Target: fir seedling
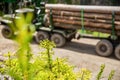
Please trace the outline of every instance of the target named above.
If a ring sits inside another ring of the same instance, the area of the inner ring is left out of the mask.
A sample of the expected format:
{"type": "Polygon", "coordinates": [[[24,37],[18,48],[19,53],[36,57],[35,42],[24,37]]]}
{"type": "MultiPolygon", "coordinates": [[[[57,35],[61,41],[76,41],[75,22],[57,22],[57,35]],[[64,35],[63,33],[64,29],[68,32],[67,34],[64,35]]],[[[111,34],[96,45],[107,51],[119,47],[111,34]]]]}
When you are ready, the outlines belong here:
{"type": "Polygon", "coordinates": [[[115,72],[116,71],[112,70],[109,75],[108,80],[112,80],[113,76],[114,76],[115,72]]]}
{"type": "Polygon", "coordinates": [[[102,64],[99,72],[96,78],[96,80],[100,80],[102,76],[103,72],[105,68],[105,64],[102,64]]]}

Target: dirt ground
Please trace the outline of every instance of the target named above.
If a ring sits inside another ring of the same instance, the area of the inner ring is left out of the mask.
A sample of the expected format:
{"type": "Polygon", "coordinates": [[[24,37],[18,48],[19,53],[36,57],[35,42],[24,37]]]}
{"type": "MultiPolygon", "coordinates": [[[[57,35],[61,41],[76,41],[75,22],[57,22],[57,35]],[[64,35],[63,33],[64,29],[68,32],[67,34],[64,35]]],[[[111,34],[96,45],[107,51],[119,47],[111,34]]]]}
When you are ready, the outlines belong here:
{"type": "MultiPolygon", "coordinates": [[[[81,68],[86,68],[90,70],[91,70],[92,74],[92,79],[90,80],[95,80],[96,76],[99,71],[100,67],[101,64],[105,64],[106,65],[103,76],[101,80],[107,80],[107,78],[111,70],[115,70],[115,74],[113,80],[120,80],[120,61],[115,58],[114,55],[113,55],[109,57],[102,57],[97,55],[95,51],[95,47],[96,43],[100,40],[87,39],[83,39],[83,38],[79,40],[71,40],[73,41],[68,43],[62,48],[55,48],[54,50],[55,54],[54,57],[67,58],[69,63],[72,65],[75,65],[75,71],[77,71],[81,68]]],[[[10,40],[3,38],[1,34],[0,35],[0,54],[3,54],[9,52],[15,52],[17,48],[16,47],[16,43],[11,40],[10,40]]],[[[40,50],[38,44],[37,44],[33,42],[32,44],[31,42],[31,47],[34,53],[38,53],[40,50]]],[[[0,31],[2,27],[0,25],[0,31]]]]}

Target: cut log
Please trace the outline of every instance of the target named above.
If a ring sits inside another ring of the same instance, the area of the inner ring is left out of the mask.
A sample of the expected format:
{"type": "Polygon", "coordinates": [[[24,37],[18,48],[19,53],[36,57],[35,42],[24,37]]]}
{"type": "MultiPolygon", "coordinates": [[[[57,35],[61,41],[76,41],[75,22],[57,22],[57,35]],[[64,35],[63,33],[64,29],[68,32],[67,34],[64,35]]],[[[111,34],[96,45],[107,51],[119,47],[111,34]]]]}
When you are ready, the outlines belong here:
{"type": "MultiPolygon", "coordinates": [[[[64,20],[65,19],[69,21],[70,20],[74,21],[78,21],[81,22],[81,18],[79,17],[71,17],[65,16],[53,15],[53,19],[59,19],[64,20]]],[[[98,19],[84,18],[84,22],[90,22],[97,23],[101,23],[112,24],[112,20],[108,20],[98,19]]],[[[120,21],[115,21],[115,25],[120,25],[120,21]]],[[[48,16],[48,18],[49,18],[49,17],[48,16]]]]}
{"type": "Polygon", "coordinates": [[[120,7],[110,6],[92,6],[88,5],[90,6],[78,5],[73,5],[59,4],[46,4],[45,7],[47,9],[53,9],[60,10],[73,11],[81,11],[82,9],[86,12],[90,12],[94,13],[92,12],[97,13],[106,13],[104,14],[108,13],[112,13],[113,11],[117,14],[120,14],[120,7]]]}
{"type": "MultiPolygon", "coordinates": [[[[112,14],[107,14],[93,13],[84,13],[84,18],[90,18],[95,19],[99,19],[112,20],[112,14]]],[[[54,15],[65,16],[70,16],[77,17],[81,17],[81,13],[79,12],[66,11],[52,10],[52,14],[54,15]]],[[[119,15],[115,15],[115,20],[116,20],[120,21],[120,16],[119,15]]],[[[49,10],[46,10],[46,13],[49,14],[49,10]]]]}
{"type": "Polygon", "coordinates": [[[46,9],[46,13],[48,16],[47,15],[47,20],[45,25],[49,26],[50,24],[49,13],[50,15],[50,9],[52,9],[52,11],[53,23],[54,27],[66,29],[75,29],[73,30],[81,29],[81,26],[84,25],[84,27],[86,30],[95,31],[106,33],[107,33],[111,34],[112,32],[112,21],[113,19],[112,14],[115,13],[115,17],[114,21],[115,27],[115,31],[117,35],[120,35],[120,7],[106,6],[86,6],[76,5],[72,5],[56,4],[47,4],[45,5],[46,9]],[[80,14],[83,13],[80,11],[84,11],[84,14],[80,14]],[[84,19],[81,18],[83,17],[84,19]]]}
{"type": "MultiPolygon", "coordinates": [[[[92,26],[98,28],[111,29],[112,27],[112,25],[111,24],[101,23],[97,23],[86,21],[84,21],[84,26],[92,26]]],[[[57,22],[58,23],[62,23],[76,25],[80,25],[81,27],[82,23],[83,22],[70,20],[62,19],[53,19],[53,22],[56,23],[57,22]]],[[[119,30],[120,30],[120,28],[117,24],[115,28],[119,30]]]]}

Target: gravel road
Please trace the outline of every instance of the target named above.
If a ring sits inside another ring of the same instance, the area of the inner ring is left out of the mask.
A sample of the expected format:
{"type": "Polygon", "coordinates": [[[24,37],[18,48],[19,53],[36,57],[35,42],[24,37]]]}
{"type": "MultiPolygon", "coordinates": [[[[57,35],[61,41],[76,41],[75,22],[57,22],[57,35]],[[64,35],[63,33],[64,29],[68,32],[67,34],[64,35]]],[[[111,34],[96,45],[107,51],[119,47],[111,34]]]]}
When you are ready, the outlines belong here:
{"type": "MultiPolygon", "coordinates": [[[[71,40],[73,41],[68,43],[62,48],[55,48],[54,50],[55,54],[54,57],[67,58],[69,63],[72,65],[75,65],[75,70],[77,71],[81,68],[86,68],[92,71],[92,76],[93,74],[92,80],[95,80],[95,77],[99,71],[100,67],[101,64],[105,64],[106,65],[103,76],[101,80],[107,80],[107,78],[111,70],[115,70],[115,74],[113,80],[120,80],[120,61],[115,58],[114,55],[113,55],[109,57],[101,57],[96,54],[95,49],[95,47],[96,43],[100,40],[86,39],[81,39],[79,40],[71,40]]],[[[0,35],[0,54],[1,54],[9,52],[15,52],[17,48],[16,47],[16,43],[11,40],[10,40],[3,38],[1,34],[0,35]]],[[[38,44],[37,44],[33,42],[32,44],[31,42],[31,47],[34,53],[38,53],[40,50],[38,44]]],[[[0,31],[2,27],[3,26],[0,26],[0,31]]]]}

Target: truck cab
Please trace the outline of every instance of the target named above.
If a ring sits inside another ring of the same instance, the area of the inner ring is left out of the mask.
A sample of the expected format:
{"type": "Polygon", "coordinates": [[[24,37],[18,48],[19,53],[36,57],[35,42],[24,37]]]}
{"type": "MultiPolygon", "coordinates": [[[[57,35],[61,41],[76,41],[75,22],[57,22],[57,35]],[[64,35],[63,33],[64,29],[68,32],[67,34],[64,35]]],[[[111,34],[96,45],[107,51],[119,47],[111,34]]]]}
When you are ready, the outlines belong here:
{"type": "Polygon", "coordinates": [[[15,10],[15,13],[13,14],[7,14],[0,18],[0,21],[1,25],[5,26],[2,28],[2,33],[3,37],[8,38],[6,39],[11,39],[15,34],[14,28],[15,30],[16,27],[15,25],[13,29],[13,26],[11,29],[10,25],[15,23],[16,18],[17,19],[20,19],[20,16],[18,15],[23,14],[25,18],[26,16],[26,14],[29,13],[33,13],[34,10],[29,8],[21,8],[23,9],[19,9],[15,10]]]}
{"type": "MultiPolygon", "coordinates": [[[[52,13],[52,9],[51,12],[49,15],[46,15],[45,10],[45,2],[41,2],[39,7],[37,6],[36,5],[34,9],[27,8],[23,8],[15,10],[15,14],[7,15],[6,14],[3,18],[2,16],[1,23],[6,26],[2,29],[2,33],[5,38],[10,38],[14,35],[16,35],[16,31],[15,33],[14,30],[11,28],[10,28],[8,24],[10,24],[14,23],[15,18],[16,19],[19,19],[19,16],[16,15],[21,14],[25,15],[24,16],[28,13],[33,13],[34,15],[33,21],[32,22],[35,26],[36,31],[35,35],[35,39],[38,44],[41,40],[48,39],[54,42],[55,42],[56,46],[56,47],[60,47],[64,46],[67,41],[71,41],[73,37],[74,39],[76,32],[76,30],[61,28],[59,28],[53,25],[54,23],[53,24],[52,13]],[[47,25],[46,22],[47,21],[50,21],[50,25],[47,25]],[[49,20],[48,19],[47,17],[49,16],[49,20]]],[[[15,29],[15,26],[14,27],[15,29]]]]}

